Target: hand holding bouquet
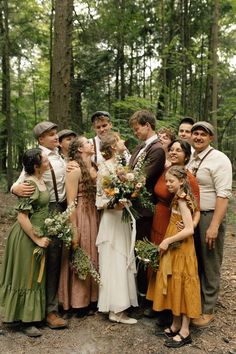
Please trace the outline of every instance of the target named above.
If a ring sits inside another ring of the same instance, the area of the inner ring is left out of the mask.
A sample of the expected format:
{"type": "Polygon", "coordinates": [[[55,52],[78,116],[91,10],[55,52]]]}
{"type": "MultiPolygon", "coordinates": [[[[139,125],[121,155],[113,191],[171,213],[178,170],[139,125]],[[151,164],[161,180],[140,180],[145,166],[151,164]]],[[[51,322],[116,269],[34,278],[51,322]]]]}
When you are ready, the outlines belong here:
{"type": "MultiPolygon", "coordinates": [[[[40,237],[46,236],[51,239],[57,237],[63,241],[68,248],[70,248],[73,237],[73,227],[70,221],[70,216],[77,204],[73,203],[63,212],[61,213],[54,211],[50,213],[48,218],[45,219],[43,226],[39,229],[35,230],[36,235],[40,237]]],[[[44,249],[40,247],[35,247],[34,254],[40,257],[44,254],[44,249]]]]}
{"type": "Polygon", "coordinates": [[[160,257],[160,249],[158,246],[151,242],[146,238],[144,240],[140,240],[136,241],[135,247],[136,255],[137,259],[143,264],[145,269],[150,266],[155,273],[157,271],[159,267],[160,257]]]}
{"type": "MultiPolygon", "coordinates": [[[[145,269],[150,266],[155,273],[159,269],[160,258],[163,252],[158,245],[156,245],[148,240],[147,238],[144,238],[144,240],[140,240],[136,241],[135,246],[136,256],[139,261],[143,264],[145,269]]],[[[177,241],[170,244],[169,249],[172,249],[180,247],[182,241],[177,241]]]]}
{"type": "Polygon", "coordinates": [[[123,166],[119,159],[116,166],[115,171],[110,171],[107,175],[103,176],[102,187],[107,197],[111,198],[107,206],[108,209],[114,208],[116,204],[121,203],[125,206],[122,216],[122,220],[126,222],[130,220],[130,214],[126,208],[129,208],[135,218],[138,218],[139,216],[137,212],[132,206],[132,202],[138,199],[143,207],[148,208],[153,208],[153,205],[150,200],[150,194],[147,190],[145,185],[146,181],[144,170],[144,162],[145,154],[142,154],[139,159],[134,170],[131,170],[129,166],[123,166]]]}

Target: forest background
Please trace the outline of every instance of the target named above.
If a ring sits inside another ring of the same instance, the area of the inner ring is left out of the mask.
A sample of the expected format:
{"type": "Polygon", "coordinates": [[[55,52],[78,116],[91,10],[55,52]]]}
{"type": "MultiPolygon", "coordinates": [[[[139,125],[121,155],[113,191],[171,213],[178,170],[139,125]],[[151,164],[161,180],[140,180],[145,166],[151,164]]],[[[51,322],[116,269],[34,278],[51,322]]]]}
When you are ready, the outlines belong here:
{"type": "Polygon", "coordinates": [[[197,120],[208,120],[216,127],[215,146],[225,152],[231,160],[234,167],[236,163],[236,146],[235,142],[236,126],[236,54],[236,0],[89,0],[85,1],[69,0],[0,0],[0,81],[0,171],[1,185],[9,189],[17,172],[21,167],[22,154],[28,148],[36,144],[32,134],[33,126],[43,120],[50,120],[58,124],[59,129],[70,128],[91,137],[92,133],[90,118],[91,113],[97,110],[105,110],[111,113],[114,127],[134,145],[133,136],[128,124],[129,117],[135,110],[144,109],[154,111],[159,127],[166,126],[176,129],[181,118],[188,115],[197,120]]]}

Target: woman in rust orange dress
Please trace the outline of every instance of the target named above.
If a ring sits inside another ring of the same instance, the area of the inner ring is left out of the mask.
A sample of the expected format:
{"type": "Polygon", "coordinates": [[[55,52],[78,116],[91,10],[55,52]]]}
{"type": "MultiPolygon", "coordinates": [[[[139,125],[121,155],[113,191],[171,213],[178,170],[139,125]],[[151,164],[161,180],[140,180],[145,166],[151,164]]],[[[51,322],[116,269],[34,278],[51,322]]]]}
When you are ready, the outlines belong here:
{"type": "MultiPolygon", "coordinates": [[[[165,170],[158,180],[155,186],[154,191],[157,198],[157,205],[156,203],[151,233],[151,241],[156,244],[159,245],[162,241],[166,233],[167,228],[169,223],[171,212],[170,206],[174,195],[170,193],[166,186],[165,177],[166,173],[170,167],[169,165],[165,170]]],[[[189,162],[191,154],[191,145],[186,141],[180,139],[176,139],[170,143],[168,148],[169,152],[169,156],[168,158],[171,163],[171,166],[176,165],[181,166],[185,166],[189,162]]],[[[200,204],[200,195],[198,183],[195,177],[187,170],[188,181],[191,187],[194,196],[199,206],[200,204]]],[[[157,317],[159,317],[158,322],[161,324],[169,324],[170,316],[165,312],[164,312],[157,317]]],[[[148,317],[156,317],[157,313],[150,307],[145,310],[144,314],[148,317]]],[[[150,271],[149,276],[149,286],[154,286],[156,279],[156,274],[150,271]]],[[[199,210],[194,214],[194,218],[198,218],[199,214],[199,210]]],[[[149,300],[154,300],[150,298],[152,296],[149,296],[149,300]]],[[[180,228],[182,227],[179,223],[180,228]]]]}
{"type": "MultiPolygon", "coordinates": [[[[165,181],[165,175],[169,167],[165,169],[165,170],[158,180],[155,186],[154,191],[157,198],[157,203],[155,207],[155,211],[152,228],[151,235],[151,241],[156,244],[159,245],[162,241],[165,235],[167,227],[169,223],[170,215],[170,206],[173,196],[168,190],[165,181]]],[[[185,166],[189,161],[191,154],[191,145],[187,142],[179,139],[175,139],[169,146],[169,160],[172,166],[174,165],[185,166]]],[[[193,192],[199,206],[200,202],[199,186],[196,178],[187,170],[188,180],[193,192]]]]}

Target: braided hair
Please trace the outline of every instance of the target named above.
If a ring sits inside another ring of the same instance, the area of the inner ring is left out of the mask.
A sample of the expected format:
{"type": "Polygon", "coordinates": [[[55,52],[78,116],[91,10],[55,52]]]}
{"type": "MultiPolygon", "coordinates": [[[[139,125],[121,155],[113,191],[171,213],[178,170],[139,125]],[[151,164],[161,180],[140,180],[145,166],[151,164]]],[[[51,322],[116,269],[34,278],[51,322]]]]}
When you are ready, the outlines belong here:
{"type": "Polygon", "coordinates": [[[105,160],[107,160],[111,158],[114,154],[114,152],[113,145],[114,147],[119,139],[119,134],[116,132],[108,132],[101,140],[101,145],[100,150],[105,160]]]}

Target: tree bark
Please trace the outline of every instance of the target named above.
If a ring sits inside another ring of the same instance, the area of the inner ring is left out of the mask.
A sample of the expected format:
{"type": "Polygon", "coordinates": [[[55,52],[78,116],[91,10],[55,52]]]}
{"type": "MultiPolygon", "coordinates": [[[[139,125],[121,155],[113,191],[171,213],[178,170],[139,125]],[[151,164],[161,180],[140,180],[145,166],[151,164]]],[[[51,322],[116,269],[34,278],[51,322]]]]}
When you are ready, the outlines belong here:
{"type": "Polygon", "coordinates": [[[218,31],[219,9],[219,0],[215,0],[214,3],[213,17],[212,36],[212,123],[215,129],[215,136],[214,143],[215,141],[215,146],[218,147],[217,125],[217,112],[218,90],[218,77],[217,68],[218,58],[217,54],[218,44],[218,31]]]}
{"type": "Polygon", "coordinates": [[[7,179],[8,189],[9,191],[13,182],[13,178],[12,155],[12,128],[11,115],[10,98],[11,94],[10,77],[10,51],[9,28],[9,17],[8,0],[3,0],[3,24],[4,28],[3,47],[3,60],[4,64],[3,79],[3,87],[4,91],[3,95],[2,112],[5,117],[6,122],[7,140],[7,179]]]}
{"type": "Polygon", "coordinates": [[[59,129],[67,128],[70,120],[70,92],[71,94],[70,85],[70,77],[72,49],[71,47],[72,43],[72,28],[73,0],[56,0],[55,5],[54,39],[53,47],[52,70],[52,78],[50,99],[49,108],[49,116],[50,120],[58,124],[59,129]]]}

